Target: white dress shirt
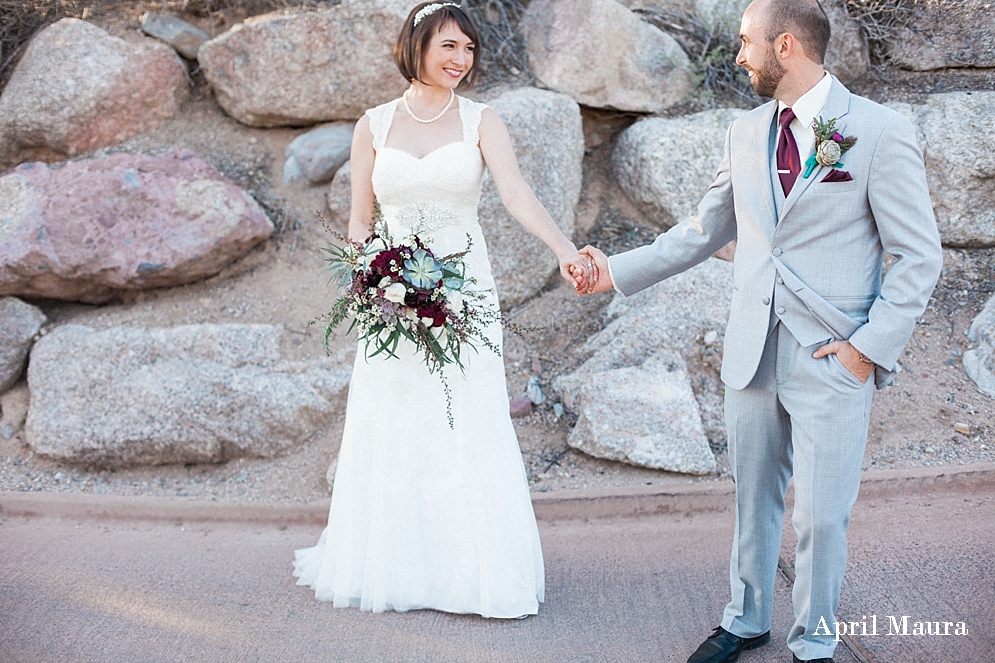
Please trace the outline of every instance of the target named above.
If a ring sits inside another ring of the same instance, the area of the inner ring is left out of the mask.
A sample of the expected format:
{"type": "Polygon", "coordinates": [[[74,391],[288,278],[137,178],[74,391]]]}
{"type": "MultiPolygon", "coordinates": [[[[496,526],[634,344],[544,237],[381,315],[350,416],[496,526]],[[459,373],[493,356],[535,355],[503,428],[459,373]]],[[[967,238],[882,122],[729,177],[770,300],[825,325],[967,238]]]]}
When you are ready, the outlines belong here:
{"type": "MultiPolygon", "coordinates": [[[[814,119],[819,116],[827,101],[833,78],[826,72],[821,80],[798,99],[792,107],[796,118],[788,126],[794,136],[799,152],[803,165],[814,152],[815,146],[815,136],[812,126],[814,119]]],[[[778,101],[778,118],[785,107],[789,107],[782,101],[778,101]]],[[[779,130],[778,135],[778,145],[781,139],[779,130]]],[[[827,121],[833,118],[822,118],[827,121]]]]}

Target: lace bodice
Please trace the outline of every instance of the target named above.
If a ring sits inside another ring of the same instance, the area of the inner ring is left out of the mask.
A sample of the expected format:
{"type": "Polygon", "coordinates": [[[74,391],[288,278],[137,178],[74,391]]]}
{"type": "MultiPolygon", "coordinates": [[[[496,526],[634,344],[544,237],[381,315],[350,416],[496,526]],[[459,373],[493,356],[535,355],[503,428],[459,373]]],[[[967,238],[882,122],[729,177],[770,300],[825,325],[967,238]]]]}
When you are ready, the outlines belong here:
{"type": "Polygon", "coordinates": [[[445,243],[446,229],[464,230],[477,227],[477,209],[484,170],[484,163],[479,147],[479,126],[484,105],[459,96],[458,109],[463,128],[462,140],[446,144],[419,158],[399,149],[387,147],[386,141],[399,100],[392,101],[367,111],[376,154],[372,177],[374,193],[392,234],[402,236],[413,230],[434,232],[445,243]]]}

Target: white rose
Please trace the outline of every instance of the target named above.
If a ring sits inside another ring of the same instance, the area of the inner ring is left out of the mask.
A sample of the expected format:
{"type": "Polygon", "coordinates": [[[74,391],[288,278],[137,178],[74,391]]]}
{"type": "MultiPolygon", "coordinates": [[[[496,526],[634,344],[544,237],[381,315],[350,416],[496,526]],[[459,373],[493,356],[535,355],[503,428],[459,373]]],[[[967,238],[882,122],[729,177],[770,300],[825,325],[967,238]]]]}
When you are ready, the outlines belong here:
{"type": "Polygon", "coordinates": [[[391,284],[392,283],[392,279],[386,276],[382,278],[378,284],[379,289],[380,288],[385,288],[391,284]]]}
{"type": "Polygon", "coordinates": [[[464,299],[462,293],[457,290],[447,290],[446,298],[449,308],[454,312],[460,313],[462,309],[464,299]]]}
{"type": "Polygon", "coordinates": [[[384,290],[384,297],[389,301],[397,303],[402,303],[404,300],[406,292],[406,288],[404,284],[400,283],[394,283],[384,290]]]}

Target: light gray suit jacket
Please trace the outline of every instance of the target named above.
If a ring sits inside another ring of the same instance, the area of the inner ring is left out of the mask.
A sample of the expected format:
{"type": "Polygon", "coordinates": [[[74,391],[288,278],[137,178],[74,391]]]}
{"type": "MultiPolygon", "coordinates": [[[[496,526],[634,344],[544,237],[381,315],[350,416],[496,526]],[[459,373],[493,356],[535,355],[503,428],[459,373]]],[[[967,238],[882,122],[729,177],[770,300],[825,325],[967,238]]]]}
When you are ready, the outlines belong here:
{"type": "Polygon", "coordinates": [[[923,161],[911,123],[898,113],[849,92],[835,77],[821,118],[837,118],[836,131],[859,140],[841,159],[853,181],[821,182],[831,169],[818,166],[808,179],[800,176],[777,215],[770,169],[777,101],[769,102],[738,118],[730,127],[717,177],[698,207],[697,213],[658,237],[654,243],[610,258],[610,270],[616,287],[627,296],[700,263],[731,240],[737,238],[731,311],[725,337],[722,379],[730,388],[743,389],[752,381],[762,355],[772,311],[803,347],[834,339],[846,339],[878,365],[876,381],[879,388],[890,383],[899,358],[927,304],[942,267],[942,252],[930,201],[923,161]],[[882,279],[883,254],[889,253],[897,259],[882,279]]]}

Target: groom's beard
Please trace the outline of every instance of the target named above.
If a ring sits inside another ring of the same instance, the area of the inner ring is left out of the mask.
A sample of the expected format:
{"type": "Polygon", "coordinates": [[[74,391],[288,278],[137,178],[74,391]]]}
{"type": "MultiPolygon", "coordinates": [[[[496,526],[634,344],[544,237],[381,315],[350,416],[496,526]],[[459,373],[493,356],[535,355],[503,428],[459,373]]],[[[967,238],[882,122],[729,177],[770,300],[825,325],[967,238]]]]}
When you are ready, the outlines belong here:
{"type": "Polygon", "coordinates": [[[755,69],[752,84],[757,94],[763,97],[774,98],[778,87],[785,74],[785,70],[777,58],[773,45],[771,45],[766,53],[763,66],[759,69],[755,69]]]}

